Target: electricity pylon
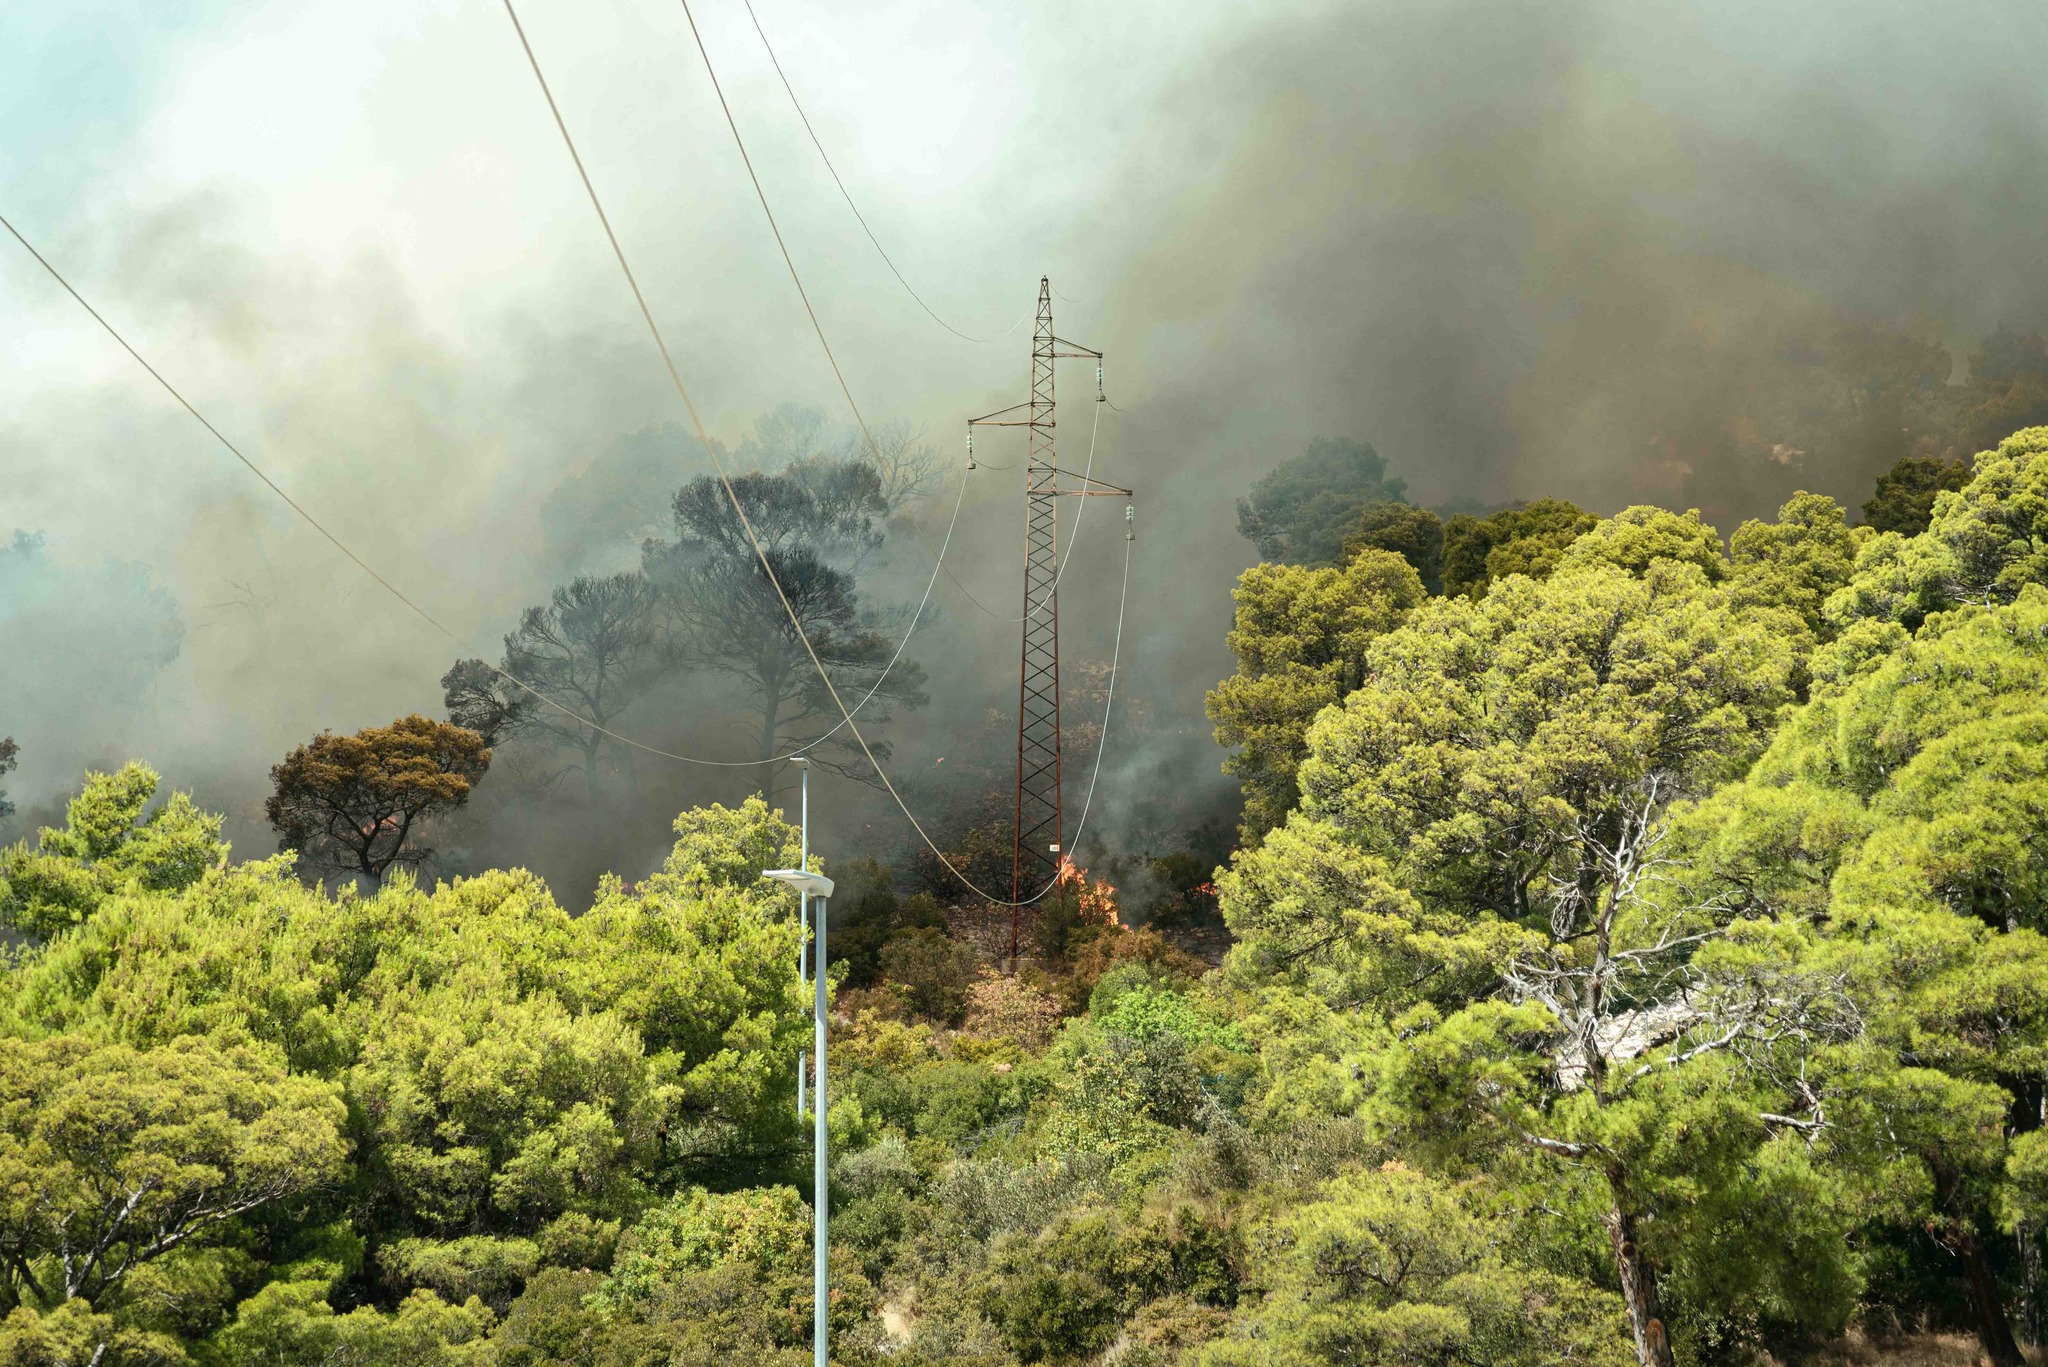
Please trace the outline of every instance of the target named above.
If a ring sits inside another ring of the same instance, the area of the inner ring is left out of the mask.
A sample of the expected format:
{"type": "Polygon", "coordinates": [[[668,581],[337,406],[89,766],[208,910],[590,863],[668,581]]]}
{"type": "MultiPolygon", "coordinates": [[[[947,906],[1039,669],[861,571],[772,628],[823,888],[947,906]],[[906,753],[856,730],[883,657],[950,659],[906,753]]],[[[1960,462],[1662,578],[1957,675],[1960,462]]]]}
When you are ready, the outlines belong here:
{"type": "Polygon", "coordinates": [[[1080,475],[1066,475],[1081,487],[1062,487],[1056,440],[1055,361],[1082,357],[1096,361],[1097,402],[1103,402],[1101,352],[1059,338],[1054,334],[1049,277],[1040,278],[1028,401],[969,421],[970,461],[974,426],[1020,426],[1028,429],[1028,457],[1025,473],[1026,508],[1010,950],[1012,968],[1018,956],[1018,906],[1057,878],[1063,857],[1059,672],[1058,588],[1060,569],[1057,500],[1063,497],[1131,497],[1131,491],[1080,475]]]}

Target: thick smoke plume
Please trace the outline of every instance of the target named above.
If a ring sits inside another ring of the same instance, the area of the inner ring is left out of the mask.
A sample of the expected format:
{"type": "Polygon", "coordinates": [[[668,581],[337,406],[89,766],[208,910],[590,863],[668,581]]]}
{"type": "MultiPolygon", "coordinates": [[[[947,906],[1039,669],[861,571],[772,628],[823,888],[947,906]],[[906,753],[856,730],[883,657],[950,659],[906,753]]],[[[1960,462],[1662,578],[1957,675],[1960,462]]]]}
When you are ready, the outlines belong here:
{"type": "MultiPolygon", "coordinates": [[[[1234,531],[1234,498],[1318,434],[1369,441],[1424,502],[1565,496],[1602,512],[1636,500],[1700,507],[1725,531],[1805,487],[1860,504],[1876,473],[1920,440],[1881,400],[1902,386],[1954,386],[1984,335],[2048,323],[2048,279],[2030,270],[2046,199],[2043,98],[2031,70],[2048,32],[2023,13],[1823,7],[1418,1],[1131,14],[1092,38],[1083,14],[1040,16],[1000,101],[946,100],[977,161],[911,190],[874,131],[944,123],[934,110],[887,117],[841,13],[790,16],[793,63],[855,190],[933,297],[1009,321],[1050,271],[1061,333],[1108,351],[1110,412],[1092,409],[1092,375],[1062,373],[1063,459],[1079,465],[1098,415],[1097,475],[1138,488],[1138,530],[1118,704],[1090,828],[1109,850],[1164,850],[1229,806],[1199,698],[1227,668],[1228,586],[1253,553],[1234,531]]],[[[259,805],[268,764],[310,734],[438,709],[438,676],[458,654],[490,654],[521,609],[570,572],[631,564],[668,491],[706,470],[539,109],[488,14],[404,28],[361,105],[403,190],[345,199],[354,226],[302,251],[293,233],[337,217],[268,211],[263,181],[108,179],[84,187],[93,212],[46,212],[47,246],[211,414],[339,533],[464,640],[455,645],[395,604],[215,448],[14,254],[0,264],[11,319],[0,531],[47,534],[46,594],[95,600],[65,634],[32,637],[0,618],[0,677],[40,680],[0,699],[0,733],[23,738],[19,826],[114,746],[144,755],[231,820],[243,854],[270,848],[259,805]],[[184,635],[142,694],[86,707],[46,701],[137,648],[123,617],[159,585],[184,635]],[[378,99],[405,106],[450,130],[416,147],[389,128],[378,99]],[[451,242],[448,219],[500,236],[451,242]]],[[[561,53],[563,96],[719,441],[740,460],[756,417],[793,398],[848,419],[670,21],[621,11],[586,38],[545,8],[534,22],[543,50],[561,53]]],[[[960,419],[1023,398],[1026,334],[976,349],[937,333],[872,259],[737,28],[713,29],[790,238],[867,416],[924,426],[954,480],[960,419]]],[[[933,706],[893,726],[897,771],[923,811],[952,812],[1001,768],[1001,734],[1015,702],[1016,631],[966,599],[1014,617],[1022,510],[1012,452],[990,439],[967,495],[935,610],[909,652],[930,670],[933,706]]],[[[633,812],[574,816],[542,803],[480,802],[466,857],[534,863],[579,898],[600,870],[644,867],[677,805],[743,795],[749,779],[640,760],[633,812]]],[[[1122,557],[1118,509],[1091,507],[1061,604],[1075,680],[1109,655],[1122,557]]],[[[710,696],[680,689],[651,700],[631,729],[666,748],[744,755],[710,696]]],[[[957,487],[948,483],[892,541],[875,605],[915,602],[957,487]]],[[[884,798],[835,783],[818,798],[843,849],[905,849],[906,829],[884,798]]],[[[135,137],[137,165],[204,120],[181,113],[135,137]]]]}

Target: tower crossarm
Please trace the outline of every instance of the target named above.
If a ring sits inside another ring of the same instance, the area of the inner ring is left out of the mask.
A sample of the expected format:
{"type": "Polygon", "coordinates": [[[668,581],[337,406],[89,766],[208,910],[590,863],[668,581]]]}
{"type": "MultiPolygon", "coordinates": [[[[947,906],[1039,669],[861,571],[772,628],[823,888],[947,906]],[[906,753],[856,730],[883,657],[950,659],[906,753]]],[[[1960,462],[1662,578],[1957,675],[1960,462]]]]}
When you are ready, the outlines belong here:
{"type": "Polygon", "coordinates": [[[1022,427],[1028,430],[1028,458],[1024,464],[1025,514],[1020,655],[1012,873],[1010,959],[1014,971],[1019,949],[1019,910],[1062,885],[1071,873],[1063,830],[1059,660],[1058,593],[1066,562],[1060,552],[1058,501],[1068,497],[1113,497],[1126,499],[1126,539],[1131,539],[1132,490],[1059,468],[1056,449],[1056,362],[1063,358],[1095,361],[1096,402],[1103,402],[1103,352],[1055,335],[1049,279],[1040,277],[1031,355],[1029,400],[968,419],[966,439],[969,468],[973,468],[974,427],[1022,427]]]}
{"type": "Polygon", "coordinates": [[[1077,475],[1070,471],[1060,471],[1062,477],[1079,480],[1092,487],[1085,489],[1068,489],[1048,490],[1061,496],[1084,497],[1093,496],[1134,498],[1132,490],[1094,479],[1084,474],[1077,475]]]}
{"type": "Polygon", "coordinates": [[[969,419],[967,424],[970,428],[978,426],[1022,426],[1043,425],[1028,417],[1018,418],[1010,415],[1031,411],[1033,404],[1029,401],[1025,401],[983,416],[969,419]]]}

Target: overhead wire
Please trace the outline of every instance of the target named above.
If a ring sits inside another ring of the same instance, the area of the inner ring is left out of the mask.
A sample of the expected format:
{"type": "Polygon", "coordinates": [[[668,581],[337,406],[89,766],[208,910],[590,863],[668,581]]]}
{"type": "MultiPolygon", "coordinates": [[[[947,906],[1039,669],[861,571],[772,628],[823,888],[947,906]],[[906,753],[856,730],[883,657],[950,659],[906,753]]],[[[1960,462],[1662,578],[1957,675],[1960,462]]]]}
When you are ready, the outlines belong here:
{"type": "MultiPolygon", "coordinates": [[[[126,339],[8,219],[0,215],[0,224],[109,336],[189,414],[296,515],[414,615],[461,650],[470,651],[473,647],[378,571],[283,488],[195,406],[126,339]]],[[[506,671],[485,663],[497,677],[591,730],[610,739],[671,760],[708,767],[749,767],[772,761],[718,761],[666,751],[611,731],[506,671]]]]}
{"type": "MultiPolygon", "coordinates": [[[[776,244],[828,363],[871,453],[880,458],[879,448],[820,324],[815,308],[802,281],[766,196],[726,98],[687,0],[683,0],[682,7],[695,42],[705,66],[724,117],[776,244]]],[[[585,174],[584,183],[594,202],[596,197],[585,174]]],[[[556,120],[567,139],[567,130],[556,110],[556,120]]],[[[581,158],[576,157],[579,174],[582,170],[581,158]]],[[[507,10],[511,12],[511,0],[506,0],[507,10]]],[[[615,236],[612,241],[616,253],[618,249],[615,236]]],[[[691,416],[695,417],[695,405],[691,405],[691,416]]],[[[526,49],[531,60],[532,52],[530,46],[526,49]]],[[[536,61],[533,67],[538,75],[539,69],[536,61]]],[[[624,263],[623,253],[619,253],[622,267],[624,263]]],[[[550,95],[549,99],[551,110],[554,102],[550,95]]],[[[644,299],[641,310],[646,313],[644,299]]],[[[647,320],[652,328],[651,314],[647,320]]],[[[662,354],[668,355],[664,345],[662,354]]],[[[607,221],[607,234],[611,230],[607,221]]],[[[638,298],[637,284],[634,290],[638,298]]],[[[522,29],[521,38],[525,41],[522,29]]]]}
{"type": "MultiPolygon", "coordinates": [[[[734,141],[761,209],[768,224],[793,285],[797,292],[816,336],[853,415],[868,443],[870,449],[879,459],[879,451],[851,391],[823,329],[822,324],[812,303],[773,212],[745,144],[744,140],[716,72],[715,67],[696,21],[689,0],[679,0],[694,41],[704,65],[726,123],[734,141]]],[[[933,853],[961,882],[989,900],[1008,905],[1019,905],[1034,902],[1042,897],[1056,885],[1058,878],[1049,881],[1044,888],[1023,903],[1016,902],[1012,899],[999,899],[991,897],[987,892],[977,887],[958,870],[930,838],[920,823],[883,772],[879,763],[868,749],[864,738],[861,737],[857,726],[853,726],[854,735],[860,742],[872,765],[901,810],[933,853]]],[[[1023,622],[1036,615],[1052,602],[1059,580],[1064,575],[1067,564],[1070,560],[1077,539],[1070,539],[1067,552],[1056,572],[1054,583],[1036,607],[1028,608],[1023,617],[1016,619],[1000,618],[997,620],[1023,622]]],[[[1100,411],[1098,407],[1095,416],[1095,421],[1091,431],[1090,453],[1088,460],[1088,474],[1092,475],[1096,434],[1099,430],[1100,411]]],[[[790,614],[792,622],[808,651],[810,644],[792,610],[790,614]]],[[[967,595],[966,587],[948,570],[948,575],[961,590],[967,595]]],[[[827,687],[837,703],[837,694],[830,680],[825,678],[827,687]]],[[[1122,606],[1120,602],[1119,615],[1119,635],[1116,649],[1120,649],[1120,641],[1122,606]]],[[[1106,699],[1105,712],[1104,736],[1107,732],[1107,708],[1110,700],[1106,699]]],[[[985,612],[991,611],[967,594],[973,602],[985,612]]],[[[1088,799],[1092,802],[1093,784],[1092,780],[1088,799]]],[[[1130,552],[1130,544],[1127,540],[1127,563],[1130,552]]],[[[512,0],[505,0],[509,12],[512,0]]],[[[764,45],[768,44],[764,33],[761,33],[764,45]]],[[[734,497],[734,507],[738,509],[738,499],[734,497]]],[[[747,1],[751,18],[752,13],[750,0],[747,1]]],[[[568,135],[564,125],[562,129],[565,139],[568,135]]],[[[1076,515],[1076,529],[1078,530],[1079,514],[1076,515]]],[[[624,261],[622,252],[619,258],[623,267],[624,261]]],[[[851,725],[851,713],[845,719],[851,725]]],[[[790,93],[793,103],[795,99],[793,89],[790,93]]],[[[805,126],[809,128],[808,118],[804,118],[805,126]]],[[[589,180],[585,177],[586,188],[589,188],[589,180]]],[[[813,651],[812,660],[816,665],[816,657],[813,651]]],[[[756,19],[757,34],[761,30],[756,19]]],[[[824,672],[820,664],[819,671],[822,677],[824,672]]],[[[818,149],[823,156],[823,149],[820,144],[818,149]]],[[[595,200],[595,191],[591,190],[593,201],[595,200]]],[[[539,70],[536,62],[535,71],[538,76],[539,70]]],[[[780,71],[779,61],[776,65],[779,75],[780,71]]],[[[771,61],[773,61],[772,47],[770,49],[771,61]]],[[[530,59],[532,55],[530,46],[528,51],[530,59]]],[[[766,569],[767,563],[764,556],[763,563],[766,569]]],[[[558,126],[560,123],[559,113],[557,114],[558,126]]],[[[1125,584],[1127,588],[1128,581],[1126,574],[1125,584]]],[[[848,202],[851,207],[852,202],[849,196],[848,202]]],[[[615,251],[618,246],[614,238],[615,251]]],[[[786,78],[784,87],[788,89],[786,78]]],[[[780,584],[776,586],[780,593],[780,584]]],[[[836,181],[837,175],[835,170],[834,175],[836,181]]],[[[580,169],[580,157],[578,163],[580,169]]]]}
{"type": "MultiPolygon", "coordinates": [[[[832,371],[869,451],[879,460],[880,450],[830,345],[771,208],[689,5],[681,5],[728,127],[784,263],[832,371]]],[[[955,329],[931,309],[897,269],[851,197],[795,93],[749,0],[745,0],[749,17],[792,104],[845,201],[873,245],[904,288],[933,319],[957,335],[975,342],[998,341],[1014,332],[1032,313],[1021,314],[1019,322],[994,338],[977,338],[955,329]]],[[[1042,610],[1043,604],[1019,618],[1010,618],[983,603],[956,574],[946,568],[946,575],[969,603],[994,620],[1004,623],[1020,623],[1042,610]]]]}
{"type": "MultiPolygon", "coordinates": [[[[1016,620],[1021,623],[1035,617],[1053,602],[1079,540],[1079,529],[1088,504],[1084,499],[1077,509],[1069,532],[1068,543],[1052,583],[1036,607],[1028,609],[1024,616],[1016,620]]],[[[1095,404],[1089,451],[1082,479],[1084,483],[1090,482],[1095,457],[1096,439],[1101,413],[1101,404],[1095,404]]]]}
{"type": "Polygon", "coordinates": [[[792,105],[845,202],[878,254],[902,287],[933,321],[952,334],[972,343],[989,344],[1006,339],[1034,315],[1028,311],[1007,329],[992,337],[979,337],[962,331],[937,313],[908,281],[883,246],[853,199],[797,96],[761,23],[750,0],[744,0],[750,20],[792,105]]]}
{"type": "MultiPolygon", "coordinates": [[[[1055,885],[1052,881],[1030,898],[1021,901],[1000,898],[979,887],[959,870],[933,840],[903,799],[852,718],[873,697],[886,673],[853,710],[848,708],[829,672],[825,669],[784,590],[720,459],[676,366],[604,210],[517,15],[510,0],[505,0],[505,7],[577,171],[671,379],[713,464],[745,533],[817,673],[843,718],[839,725],[805,746],[811,748],[843,727],[851,729],[855,739],[891,797],[928,848],[960,882],[981,897],[1000,905],[1026,905],[1044,896],[1055,885]]],[[[125,338],[8,219],[0,215],[0,224],[83,309],[193,418],[294,513],[425,624],[464,651],[471,649],[469,644],[388,579],[288,493],[199,410],[125,338]]],[[[596,733],[640,751],[679,762],[712,767],[752,767],[780,762],[790,756],[779,756],[764,760],[716,761],[665,750],[614,731],[586,717],[501,668],[484,662],[495,676],[596,733]]],[[[933,576],[903,641],[892,656],[890,666],[900,657],[928,600],[939,569],[943,568],[945,547],[949,546],[960,504],[964,499],[966,474],[963,470],[962,485],[933,576]]],[[[831,353],[806,294],[804,302],[829,358],[831,353]]],[[[1115,653],[1119,653],[1125,604],[1120,600],[1115,653]]],[[[716,75],[698,34],[699,48],[716,87],[716,75]]],[[[754,186],[766,213],[768,204],[756,178],[754,186]]],[[[727,107],[725,115],[737,141],[739,135],[727,107]]],[[[784,259],[795,279],[795,269],[784,245],[784,259]]],[[[1127,592],[1130,549],[1127,543],[1125,585],[1127,592]]],[[[1115,663],[1113,656],[1110,696],[1113,700],[1115,663]]],[[[1107,734],[1108,714],[1106,709],[1103,735],[1107,734]]],[[[1088,801],[1092,803],[1094,787],[1092,779],[1088,801]]],[[[1099,776],[1100,758],[1099,750],[1095,772],[1099,776]]],[[[691,28],[696,33],[694,17],[690,16],[691,28]]],[[[847,391],[848,404],[853,405],[852,395],[847,391]]],[[[843,391],[846,385],[842,374],[840,380],[843,391]]],[[[837,362],[833,359],[833,370],[838,373],[837,362]]],[[[781,246],[779,229],[775,233],[781,246]]],[[[801,294],[801,280],[796,281],[801,294]]],[[[719,97],[724,107],[722,90],[719,97]]]]}
{"type": "MultiPolygon", "coordinates": [[[[1014,906],[1033,903],[1056,886],[1056,878],[1028,899],[1004,898],[983,889],[958,868],[933,839],[902,796],[869,745],[826,670],[770,562],[682,378],[585,167],[512,1],[502,1],[551,113],[645,323],[748,540],[823,685],[880,782],[927,848],[962,885],[995,905],[1014,906]]],[[[685,16],[754,189],[815,332],[865,436],[868,432],[773,216],[687,0],[681,0],[685,16]]]]}
{"type": "Polygon", "coordinates": [[[1097,746],[1089,785],[1072,843],[1078,850],[1086,828],[1100,774],[1102,757],[1107,748],[1108,729],[1120,659],[1120,648],[1128,586],[1133,541],[1127,538],[1119,601],[1118,616],[1109,674],[1107,680],[1103,727],[1097,746]]]}
{"type": "MultiPolygon", "coordinates": [[[[293,497],[185,397],[181,391],[132,345],[4,215],[0,215],[0,223],[42,268],[172,398],[290,510],[421,621],[463,652],[474,647],[394,584],[293,497]]],[[[594,733],[622,745],[658,757],[704,767],[743,768],[774,764],[810,752],[847,724],[845,719],[828,731],[788,753],[764,759],[730,761],[707,759],[663,749],[606,727],[500,667],[482,662],[501,680],[594,733]]],[[[856,714],[874,697],[905,650],[928,605],[938,572],[937,566],[902,638],[875,684],[852,710],[856,714]]],[[[964,499],[969,472],[964,470],[938,558],[943,565],[964,499]]]]}
{"type": "Polygon", "coordinates": [[[988,617],[1000,623],[1021,620],[1005,618],[998,610],[989,607],[978,599],[961,579],[948,568],[945,575],[967,600],[988,617]]]}
{"type": "MultiPolygon", "coordinates": [[[[770,205],[732,111],[690,7],[685,0],[682,8],[726,123],[779,252],[830,368],[870,453],[879,461],[881,457],[879,448],[826,335],[770,205]]],[[[975,607],[999,621],[1003,620],[1000,614],[982,604],[949,569],[947,575],[975,607]]],[[[571,152],[587,190],[595,203],[596,195],[571,142],[571,152]]],[[[566,141],[570,137],[557,109],[556,121],[566,141]]],[[[539,77],[539,67],[528,44],[527,55],[539,77]]],[[[611,242],[623,268],[624,259],[613,236],[611,242]]],[[[505,0],[508,12],[512,13],[511,0],[505,0]]],[[[641,299],[642,313],[646,316],[646,305],[641,299]]],[[[526,43],[524,32],[520,29],[522,45],[526,43]]],[[[553,98],[549,95],[550,108],[554,109],[553,98]]],[[[513,14],[514,25],[518,27],[517,15],[513,14]]],[[[653,327],[652,318],[648,317],[648,326],[653,327]]],[[[673,379],[674,368],[671,362],[670,368],[673,379]]],[[[696,412],[691,404],[693,419],[696,412]]]]}
{"type": "Polygon", "coordinates": [[[971,470],[963,469],[960,487],[938,558],[921,599],[897,648],[878,675],[875,684],[854,708],[829,730],[793,751],[791,755],[801,755],[813,750],[850,723],[853,715],[861,711],[886,681],[906,648],[930,600],[956,525],[971,470]]]}
{"type": "MultiPolygon", "coordinates": [[[[751,22],[792,105],[845,202],[878,254],[904,289],[933,320],[950,332],[971,342],[988,343],[1001,340],[1014,333],[1033,313],[1028,311],[1006,330],[992,338],[976,337],[961,331],[935,312],[903,275],[880,242],[850,194],[803,107],[750,0],[743,0],[751,22]]],[[[810,315],[814,328],[818,328],[818,321],[770,210],[742,139],[718,82],[688,6],[684,3],[684,9],[737,145],[790,273],[810,315]]],[[[995,620],[1009,624],[1021,623],[1039,614],[1050,602],[1072,554],[1073,537],[1051,589],[1036,607],[1028,609],[1022,617],[1010,618],[980,602],[961,580],[948,569],[947,576],[971,604],[995,620]]],[[[867,429],[834,358],[832,368],[865,436],[867,429]]],[[[1095,434],[1092,430],[1088,471],[1092,473],[1095,434]]],[[[819,339],[831,360],[832,354],[819,328],[819,339]]],[[[1077,510],[1073,532],[1078,535],[1081,515],[1077,510]]],[[[874,449],[873,436],[868,436],[870,450],[874,449]]],[[[991,467],[1007,470],[1015,466],[991,467]]],[[[1095,420],[1099,427],[1099,410],[1095,420]]]]}
{"type": "Polygon", "coordinates": [[[281,487],[172,385],[66,278],[3,214],[0,223],[62,289],[63,288],[161,387],[243,465],[313,529],[423,621],[460,645],[464,644],[456,636],[364,560],[281,487]]]}
{"type": "MultiPolygon", "coordinates": [[[[682,7],[728,126],[779,251],[836,379],[870,452],[879,459],[880,451],[832,350],[773,213],[688,3],[682,7]]],[[[978,338],[959,331],[934,312],[897,269],[851,197],[795,93],[749,0],[745,0],[749,17],[794,108],[850,210],[892,273],[929,316],[951,332],[973,342],[995,342],[1015,332],[1033,313],[1021,314],[1018,322],[994,338],[978,338]]],[[[973,607],[1000,623],[1019,623],[1041,611],[1044,604],[1019,618],[1010,618],[981,602],[957,575],[947,568],[946,576],[973,607]]]]}

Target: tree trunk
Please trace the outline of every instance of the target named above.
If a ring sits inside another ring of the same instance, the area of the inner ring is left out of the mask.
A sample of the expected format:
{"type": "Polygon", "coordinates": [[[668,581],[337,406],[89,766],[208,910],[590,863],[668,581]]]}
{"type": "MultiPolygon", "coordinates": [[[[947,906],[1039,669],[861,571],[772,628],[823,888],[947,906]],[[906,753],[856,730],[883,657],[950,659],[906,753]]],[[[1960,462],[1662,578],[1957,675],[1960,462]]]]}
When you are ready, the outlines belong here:
{"type": "Polygon", "coordinates": [[[1937,1212],[1945,1215],[1930,1232],[1959,1260],[1976,1320],[1981,1346],[1992,1367],[2025,1367],[2025,1359],[2016,1342],[1992,1264],[1970,1216],[1968,1203],[1960,1197],[1960,1176],[1932,1154],[1925,1157],[1934,1185],[1937,1212]]]}
{"type": "Polygon", "coordinates": [[[1978,1326],[1980,1344],[1993,1367],[2025,1367],[2025,1360],[2016,1343],[1992,1266],[1982,1244],[1973,1231],[1965,1227],[1945,1240],[1962,1264],[1978,1326]]]}
{"type": "Polygon", "coordinates": [[[764,801],[773,807],[774,780],[780,766],[764,763],[775,758],[781,697],[779,687],[767,690],[760,735],[759,757],[763,761],[762,794],[764,801]]]}
{"type": "MultiPolygon", "coordinates": [[[[1623,1296],[1629,1315],[1641,1367],[1675,1367],[1660,1301],[1654,1269],[1643,1259],[1636,1240],[1635,1220],[1618,1199],[1614,1207],[1602,1217],[1613,1248],[1623,1296]]],[[[1610,1186],[1619,1185],[1610,1178],[1610,1186]]]]}
{"type": "Polygon", "coordinates": [[[587,796],[592,808],[599,806],[600,794],[597,770],[598,755],[603,737],[593,730],[588,741],[583,746],[587,796]]]}
{"type": "Polygon", "coordinates": [[[2022,1288],[2020,1322],[2020,1336],[2029,1346],[2040,1346],[2042,1341],[2041,1326],[2041,1271],[2039,1251],[2040,1230],[2032,1221],[2021,1221],[2014,1232],[2022,1269],[2022,1288]]]}
{"type": "MultiPolygon", "coordinates": [[[[2021,1292],[2018,1310],[2018,1337],[2022,1343],[2033,1348],[2043,1345],[2042,1273],[2040,1252],[2041,1226],[2032,1220],[2022,1220],[2014,1232],[2021,1270],[2021,1292]]],[[[2014,1098],[2009,1111],[2009,1133],[2015,1136],[2043,1128],[2048,1122],[2048,1078],[2037,1071],[1998,1079],[2014,1098]]]]}

